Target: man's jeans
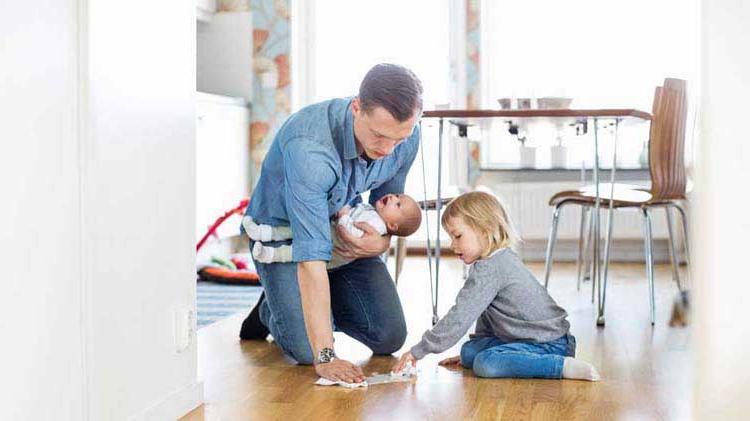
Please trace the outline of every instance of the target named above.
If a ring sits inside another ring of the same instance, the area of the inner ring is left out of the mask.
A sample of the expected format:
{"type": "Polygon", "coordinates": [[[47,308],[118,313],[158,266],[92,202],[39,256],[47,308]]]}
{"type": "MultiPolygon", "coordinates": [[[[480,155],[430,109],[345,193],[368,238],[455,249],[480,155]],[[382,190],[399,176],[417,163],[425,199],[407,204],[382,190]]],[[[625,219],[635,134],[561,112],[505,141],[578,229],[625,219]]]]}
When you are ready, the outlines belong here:
{"type": "Polygon", "coordinates": [[[461,362],[464,367],[472,369],[477,377],[498,378],[538,378],[561,379],[564,357],[574,357],[576,346],[575,336],[568,334],[553,341],[542,343],[518,342],[504,342],[500,339],[495,337],[477,337],[466,342],[461,349],[461,362]]]}
{"type": "MultiPolygon", "coordinates": [[[[403,346],[406,336],[405,319],[395,285],[382,260],[376,256],[357,260],[328,272],[330,284],[331,306],[333,321],[337,331],[341,331],[363,343],[376,354],[391,354],[403,346]]],[[[265,292],[265,299],[260,309],[260,318],[281,348],[300,364],[312,364],[313,357],[306,331],[297,276],[297,263],[280,263],[266,264],[254,262],[265,292]]]]}

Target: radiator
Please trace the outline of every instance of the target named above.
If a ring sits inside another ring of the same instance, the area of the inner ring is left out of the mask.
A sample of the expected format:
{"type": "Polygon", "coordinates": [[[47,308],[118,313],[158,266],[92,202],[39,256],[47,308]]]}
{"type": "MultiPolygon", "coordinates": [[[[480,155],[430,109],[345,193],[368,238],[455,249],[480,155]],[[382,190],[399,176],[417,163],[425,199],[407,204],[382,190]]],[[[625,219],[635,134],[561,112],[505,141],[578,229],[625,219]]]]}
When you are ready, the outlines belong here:
{"type": "MultiPolygon", "coordinates": [[[[519,245],[518,249],[526,260],[543,260],[552,219],[552,208],[548,204],[550,198],[559,191],[575,189],[581,186],[579,182],[518,182],[498,181],[491,172],[482,174],[480,183],[490,188],[499,198],[506,208],[514,226],[522,241],[519,245]]],[[[643,261],[643,220],[639,210],[614,210],[612,261],[643,261]]],[[[558,229],[555,259],[561,261],[571,261],[576,259],[581,215],[580,207],[569,206],[562,209],[558,229]]],[[[654,257],[657,262],[669,262],[668,247],[668,234],[665,214],[662,209],[653,209],[652,214],[652,225],[654,241],[654,257]]],[[[429,223],[431,238],[434,246],[437,222],[435,212],[430,212],[428,224],[423,224],[419,232],[408,239],[407,245],[411,247],[426,247],[426,228],[429,223]]],[[[679,216],[673,213],[679,253],[682,257],[682,239],[679,216]]],[[[606,232],[607,209],[602,209],[601,214],[601,228],[603,237],[606,232]]],[[[441,236],[441,247],[448,248],[451,241],[443,230],[441,236]]],[[[644,182],[636,182],[632,184],[647,184],[644,182]]]]}

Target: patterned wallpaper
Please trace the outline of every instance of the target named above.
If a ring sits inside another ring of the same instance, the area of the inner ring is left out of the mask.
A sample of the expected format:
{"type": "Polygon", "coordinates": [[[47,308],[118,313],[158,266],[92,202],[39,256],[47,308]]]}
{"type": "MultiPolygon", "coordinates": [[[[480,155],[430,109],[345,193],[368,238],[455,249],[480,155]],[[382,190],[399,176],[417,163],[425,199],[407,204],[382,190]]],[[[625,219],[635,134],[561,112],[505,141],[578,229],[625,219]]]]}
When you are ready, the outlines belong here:
{"type": "Polygon", "coordinates": [[[252,158],[256,171],[259,169],[271,141],[271,137],[289,115],[291,107],[290,70],[290,53],[291,47],[290,28],[290,0],[250,0],[253,22],[253,45],[254,57],[253,62],[254,82],[252,123],[250,129],[252,158]]]}
{"type": "Polygon", "coordinates": [[[480,0],[466,0],[466,52],[467,56],[465,61],[466,69],[466,88],[467,97],[466,103],[468,109],[477,109],[481,108],[480,60],[480,47],[481,43],[480,24],[480,0]]]}
{"type": "MultiPolygon", "coordinates": [[[[480,0],[466,0],[466,55],[465,59],[466,73],[466,104],[468,109],[478,109],[482,107],[481,101],[480,64],[481,41],[480,24],[480,0]]],[[[480,142],[476,141],[469,141],[468,170],[468,185],[475,186],[480,174],[481,161],[480,150],[480,142]]]]}

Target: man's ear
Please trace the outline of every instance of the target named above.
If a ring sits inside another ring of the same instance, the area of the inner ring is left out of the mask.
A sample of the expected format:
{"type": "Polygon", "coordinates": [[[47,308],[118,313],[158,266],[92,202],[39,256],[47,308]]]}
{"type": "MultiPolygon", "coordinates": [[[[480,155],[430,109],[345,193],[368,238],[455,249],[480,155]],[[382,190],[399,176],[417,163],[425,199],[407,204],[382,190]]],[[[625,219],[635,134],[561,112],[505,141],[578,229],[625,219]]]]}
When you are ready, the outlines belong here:
{"type": "Polygon", "coordinates": [[[352,100],[351,107],[352,111],[354,115],[358,116],[361,112],[361,105],[360,101],[358,97],[356,97],[352,100]]]}

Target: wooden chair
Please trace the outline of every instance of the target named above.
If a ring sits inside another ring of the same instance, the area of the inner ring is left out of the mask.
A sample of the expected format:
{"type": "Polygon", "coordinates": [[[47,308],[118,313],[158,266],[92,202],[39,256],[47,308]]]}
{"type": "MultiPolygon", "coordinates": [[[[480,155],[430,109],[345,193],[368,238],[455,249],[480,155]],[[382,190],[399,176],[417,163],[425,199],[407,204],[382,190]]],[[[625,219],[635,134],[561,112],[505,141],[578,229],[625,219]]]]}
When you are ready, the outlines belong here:
{"type": "MultiPolygon", "coordinates": [[[[654,279],[653,270],[652,235],[650,210],[659,207],[664,208],[667,219],[674,279],[679,289],[683,289],[679,276],[672,222],[671,208],[676,209],[681,215],[686,255],[686,260],[689,254],[687,220],[682,202],[686,200],[686,188],[687,184],[684,160],[684,149],[687,108],[686,91],[686,82],[682,80],[667,78],[663,87],[657,87],[655,91],[650,132],[649,153],[649,168],[652,188],[646,189],[636,186],[616,184],[612,190],[612,184],[604,183],[600,184],[600,205],[603,210],[612,204],[614,209],[633,208],[640,209],[643,219],[645,256],[650,295],[650,312],[652,326],[655,319],[654,279]]],[[[584,248],[586,215],[590,214],[595,204],[594,186],[588,186],[577,190],[559,192],[550,199],[549,205],[554,207],[552,225],[546,255],[545,288],[548,284],[560,210],[567,205],[578,205],[582,207],[581,233],[579,240],[578,281],[580,286],[582,253],[584,248]]],[[[605,243],[604,258],[604,274],[603,279],[605,292],[609,258],[610,242],[605,243]]],[[[612,224],[611,220],[608,228],[611,239],[612,224]]]]}

